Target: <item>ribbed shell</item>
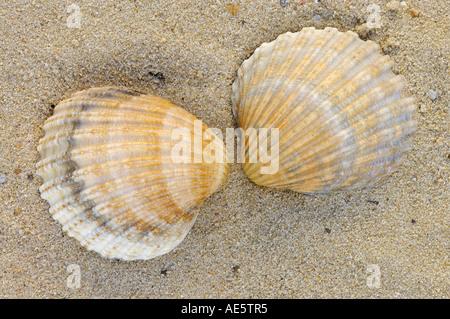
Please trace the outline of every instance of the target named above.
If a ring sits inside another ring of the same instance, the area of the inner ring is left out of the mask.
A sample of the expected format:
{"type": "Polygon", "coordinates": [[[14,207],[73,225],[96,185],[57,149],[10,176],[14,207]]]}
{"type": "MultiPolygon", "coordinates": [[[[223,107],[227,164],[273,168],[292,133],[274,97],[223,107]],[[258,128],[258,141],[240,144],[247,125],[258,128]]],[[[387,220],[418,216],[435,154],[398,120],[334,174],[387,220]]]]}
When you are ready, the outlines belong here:
{"type": "MultiPolygon", "coordinates": [[[[305,28],[299,32],[282,34],[274,41],[262,44],[241,66],[232,87],[232,98],[233,112],[239,126],[245,130],[249,128],[279,128],[279,170],[273,174],[261,174],[260,167],[268,165],[261,162],[251,163],[247,160],[243,167],[249,178],[259,185],[289,189],[305,193],[321,193],[333,190],[347,189],[374,182],[393,171],[400,164],[402,155],[408,149],[402,138],[416,130],[416,121],[411,118],[416,108],[413,98],[401,97],[405,84],[404,79],[392,72],[393,61],[388,57],[381,54],[378,45],[371,41],[363,41],[353,32],[341,32],[333,28],[323,29],[305,28]]],[[[247,159],[249,149],[247,141],[246,145],[247,159]]]]}
{"type": "Polygon", "coordinates": [[[107,257],[128,260],[152,258],[169,252],[183,240],[195,221],[199,205],[210,195],[221,187],[227,176],[229,164],[215,161],[203,149],[210,143],[225,153],[224,145],[218,138],[207,140],[202,136],[208,128],[190,113],[166,100],[127,89],[113,88],[94,88],[73,94],[70,98],[58,104],[44,126],[45,134],[37,147],[43,159],[37,164],[37,173],[45,180],[40,189],[43,198],[49,202],[51,215],[60,222],[67,233],[80,241],[82,245],[107,257]],[[172,160],[172,148],[180,141],[171,136],[175,129],[183,129],[191,134],[193,147],[202,146],[203,162],[178,163],[172,160]],[[199,121],[202,135],[194,133],[194,121],[199,121]]]}

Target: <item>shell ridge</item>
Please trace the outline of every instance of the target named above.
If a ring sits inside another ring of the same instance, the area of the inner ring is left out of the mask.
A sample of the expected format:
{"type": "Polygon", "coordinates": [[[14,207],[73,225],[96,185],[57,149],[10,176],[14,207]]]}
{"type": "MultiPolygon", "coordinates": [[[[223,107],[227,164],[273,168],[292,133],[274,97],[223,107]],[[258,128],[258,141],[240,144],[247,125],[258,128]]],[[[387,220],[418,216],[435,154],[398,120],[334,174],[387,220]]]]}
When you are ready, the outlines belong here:
{"type": "MultiPolygon", "coordinates": [[[[255,110],[247,116],[251,122],[245,123],[245,127],[252,127],[254,122],[259,121],[260,117],[256,118],[254,114],[258,114],[261,108],[266,105],[273,105],[274,110],[277,107],[271,102],[276,98],[278,98],[278,95],[270,96],[270,99],[266,101],[262,98],[265,96],[261,93],[267,90],[269,90],[276,92],[280,92],[279,87],[286,81],[277,81],[275,80],[271,82],[270,88],[266,88],[266,86],[257,86],[256,94],[255,95],[261,99],[255,99],[253,103],[248,106],[248,108],[252,108],[255,110]],[[259,102],[259,108],[254,106],[259,102]],[[271,83],[279,83],[276,85],[271,83]],[[255,120],[252,122],[253,118],[255,120]]],[[[303,38],[298,36],[296,42],[294,42],[291,47],[297,44],[300,49],[294,61],[290,61],[290,63],[286,63],[286,59],[284,59],[280,66],[283,66],[280,71],[281,74],[286,71],[291,65],[295,64],[294,70],[303,69],[308,69],[313,64],[311,60],[310,63],[304,64],[294,63],[299,60],[300,60],[304,57],[310,55],[315,55],[311,54],[314,50],[312,43],[314,43],[314,38],[310,37],[310,38],[305,37],[302,43],[303,38]]],[[[268,72],[273,70],[271,69],[277,67],[277,65],[271,66],[271,65],[265,68],[269,71],[268,72]]],[[[277,43],[278,39],[273,42],[274,47],[281,44],[277,43]]],[[[270,75],[266,74],[265,79],[270,75]]],[[[245,96],[243,101],[245,104],[245,96]]],[[[283,95],[286,92],[282,92],[283,95]]]]}
{"type": "MultiPolygon", "coordinates": [[[[352,99],[346,103],[343,103],[342,107],[338,107],[339,111],[335,113],[333,118],[328,119],[325,117],[320,118],[316,118],[316,120],[323,120],[327,119],[327,122],[322,122],[322,123],[315,121],[308,123],[308,126],[302,128],[302,131],[311,131],[311,128],[315,126],[319,127],[319,125],[324,125],[324,131],[329,127],[328,123],[337,117],[342,117],[350,106],[351,107],[353,106],[349,103],[357,103],[359,100],[352,99]]],[[[299,133],[300,129],[296,128],[289,127],[287,128],[288,132],[286,138],[299,133]]],[[[364,117],[371,113],[367,109],[367,107],[363,107],[359,112],[364,117]]],[[[310,144],[314,136],[313,136],[308,140],[303,140],[305,143],[302,145],[305,147],[310,144]]],[[[321,139],[317,140],[313,140],[316,145],[320,144],[321,139]]],[[[299,121],[292,121],[293,124],[290,126],[296,125],[299,121]]],[[[355,114],[352,114],[352,118],[355,119],[355,114]]],[[[398,92],[396,90],[393,94],[398,92]]],[[[354,98],[358,96],[353,95],[354,98]]],[[[282,147],[280,144],[280,150],[282,147]]],[[[344,117],[347,118],[349,117],[344,117]]],[[[324,136],[326,135],[321,135],[324,136]]]]}
{"type": "MultiPolygon", "coordinates": [[[[327,80],[325,73],[325,76],[321,77],[322,81],[319,83],[314,84],[310,84],[310,88],[306,87],[303,91],[304,95],[299,95],[295,96],[295,101],[299,101],[293,103],[301,103],[298,105],[302,105],[306,104],[305,99],[306,97],[317,93],[314,93],[321,88],[320,84],[327,80]]],[[[311,108],[303,107],[302,110],[304,111],[301,113],[296,115],[296,117],[301,118],[306,117],[313,112],[314,108],[310,107],[311,108]],[[306,114],[303,112],[307,112],[306,114]]],[[[327,92],[321,94],[322,98],[318,99],[318,103],[321,102],[323,103],[319,105],[324,107],[324,103],[328,98],[332,97],[334,92],[327,92]]],[[[292,113],[295,111],[295,108],[292,108],[291,112],[287,112],[283,117],[279,117],[277,121],[287,120],[285,118],[294,117],[292,113]]],[[[290,126],[285,130],[291,133],[290,129],[294,127],[298,123],[294,121],[290,121],[290,126]]],[[[338,84],[340,82],[338,77],[333,83],[338,84]]],[[[307,80],[303,79],[299,85],[304,85],[302,84],[307,80]]],[[[335,63],[341,63],[341,61],[335,61],[335,63]]],[[[293,102],[292,100],[287,102],[293,102]]],[[[310,124],[316,124],[315,122],[310,124]]],[[[299,129],[297,127],[296,131],[299,129]]]]}
{"type": "MultiPolygon", "coordinates": [[[[256,79],[261,76],[266,77],[273,63],[277,63],[273,53],[275,51],[282,45],[285,38],[289,37],[289,34],[285,36],[280,36],[274,41],[269,43],[265,43],[255,50],[254,54],[247,60],[243,63],[241,67],[238,71],[238,79],[240,79],[240,83],[242,86],[239,93],[242,98],[244,103],[240,103],[240,105],[245,105],[245,101],[246,97],[247,87],[253,85],[252,81],[245,81],[245,79],[256,79]],[[268,66],[262,70],[258,76],[253,73],[258,73],[258,68],[250,68],[253,64],[263,64],[268,66]],[[248,70],[248,68],[251,72],[244,72],[244,70],[248,70]]],[[[241,110],[240,106],[237,110],[238,118],[242,117],[241,116],[241,110]]],[[[244,108],[243,112],[248,112],[247,108],[244,108]]],[[[240,123],[241,125],[244,123],[240,123]]]]}
{"type": "MultiPolygon", "coordinates": [[[[329,41],[326,47],[319,51],[316,47],[312,45],[316,42],[308,42],[304,44],[303,54],[298,55],[295,60],[295,66],[293,70],[288,71],[293,74],[299,74],[304,71],[304,73],[300,79],[296,78],[292,79],[293,84],[292,87],[296,87],[299,94],[296,98],[300,99],[308,95],[316,84],[309,81],[310,76],[316,74],[321,70],[326,72],[325,62],[320,69],[317,63],[328,51],[328,46],[331,47],[338,42],[337,39],[331,39],[334,41],[329,41]],[[303,59],[306,56],[312,56],[312,59],[308,58],[307,63],[299,63],[298,61],[303,59]]],[[[290,96],[290,91],[286,90],[281,92],[282,96],[276,95],[271,96],[271,100],[267,101],[267,105],[273,105],[272,112],[276,111],[282,105],[286,103],[285,98],[290,96]],[[280,102],[277,104],[272,103],[275,98],[280,102]]],[[[349,47],[353,47],[355,44],[354,38],[346,38],[348,42],[344,42],[346,51],[349,47]]],[[[279,93],[279,87],[283,85],[287,79],[285,80],[278,81],[279,85],[274,90],[279,93]]],[[[339,63],[340,55],[334,55],[334,63],[339,63]]],[[[261,121],[261,118],[255,118],[254,122],[261,121]]],[[[331,36],[333,33],[326,33],[327,36],[331,36]]],[[[326,78],[326,73],[322,78],[326,78]]],[[[283,73],[283,70],[279,71],[283,73]]],[[[264,106],[264,103],[260,104],[264,106]]]]}

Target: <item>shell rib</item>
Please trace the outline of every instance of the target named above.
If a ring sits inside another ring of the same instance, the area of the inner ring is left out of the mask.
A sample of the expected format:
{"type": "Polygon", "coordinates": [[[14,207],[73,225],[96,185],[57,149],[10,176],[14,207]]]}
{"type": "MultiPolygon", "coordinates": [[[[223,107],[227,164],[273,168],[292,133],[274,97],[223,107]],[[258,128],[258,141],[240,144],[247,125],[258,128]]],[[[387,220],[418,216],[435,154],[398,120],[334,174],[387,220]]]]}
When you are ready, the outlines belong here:
{"type": "Polygon", "coordinates": [[[249,144],[245,142],[246,160],[243,167],[248,177],[256,183],[265,186],[288,189],[304,193],[321,193],[333,190],[349,189],[374,182],[393,172],[401,162],[402,154],[409,148],[403,138],[416,130],[416,121],[412,119],[416,107],[412,98],[402,98],[402,92],[406,84],[402,77],[392,72],[393,61],[380,53],[379,46],[371,41],[363,41],[353,32],[341,32],[333,28],[318,30],[314,28],[304,28],[301,32],[281,34],[275,41],[262,44],[241,66],[232,87],[232,100],[233,112],[239,126],[245,130],[249,128],[279,128],[279,166],[277,171],[269,174],[262,174],[261,169],[265,164],[260,161],[252,163],[248,161],[249,144]]]}
{"type": "Polygon", "coordinates": [[[83,246],[106,257],[128,260],[152,258],[169,252],[183,240],[191,228],[196,218],[199,205],[209,196],[221,187],[228,173],[229,164],[215,161],[202,151],[211,143],[219,150],[226,151],[220,138],[207,140],[202,137],[208,127],[185,110],[163,99],[127,89],[111,88],[94,88],[73,94],[70,98],[58,104],[54,110],[54,115],[47,120],[44,126],[45,134],[37,147],[43,159],[37,164],[37,173],[45,180],[40,189],[43,198],[49,202],[51,215],[63,225],[63,229],[71,236],[79,240],[83,246]],[[201,146],[202,162],[189,161],[185,163],[173,160],[172,151],[179,141],[172,136],[175,129],[183,129],[193,135],[193,145],[201,146]],[[194,121],[199,121],[202,134],[197,137],[194,133],[194,121]]]}

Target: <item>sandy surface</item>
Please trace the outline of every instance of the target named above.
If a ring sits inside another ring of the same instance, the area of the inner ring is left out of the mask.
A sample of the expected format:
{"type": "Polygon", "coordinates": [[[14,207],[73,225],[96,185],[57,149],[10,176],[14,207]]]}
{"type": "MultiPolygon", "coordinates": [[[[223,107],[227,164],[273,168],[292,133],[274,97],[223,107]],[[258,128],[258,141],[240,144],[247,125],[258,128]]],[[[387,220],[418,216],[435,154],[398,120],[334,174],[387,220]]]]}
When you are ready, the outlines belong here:
{"type": "Polygon", "coordinates": [[[407,5],[394,8],[385,1],[288,1],[286,6],[275,0],[137,1],[30,1],[1,1],[0,9],[0,297],[39,298],[208,298],[212,297],[323,298],[449,298],[449,168],[448,86],[449,24],[447,0],[407,1],[407,5]],[[239,164],[233,164],[226,186],[205,201],[195,225],[182,244],[169,254],[147,261],[128,262],[104,259],[80,246],[76,240],[67,236],[49,214],[47,202],[40,198],[38,188],[43,181],[34,171],[39,157],[36,146],[43,133],[41,126],[52,113],[52,107],[72,92],[94,86],[120,85],[159,95],[185,108],[210,126],[223,129],[237,126],[231,111],[231,86],[239,66],[260,45],[287,31],[297,31],[306,26],[327,27],[356,31],[365,39],[374,40],[395,62],[394,71],[405,76],[408,82],[407,91],[415,97],[418,105],[418,131],[411,139],[413,146],[400,170],[372,187],[348,192],[311,196],[260,187],[248,180],[239,164]],[[371,3],[380,7],[380,28],[370,29],[365,22],[377,22],[367,9],[371,3]],[[77,28],[67,10],[73,2],[81,11],[81,25],[77,28]],[[79,269],[80,282],[73,281],[79,269]]]}

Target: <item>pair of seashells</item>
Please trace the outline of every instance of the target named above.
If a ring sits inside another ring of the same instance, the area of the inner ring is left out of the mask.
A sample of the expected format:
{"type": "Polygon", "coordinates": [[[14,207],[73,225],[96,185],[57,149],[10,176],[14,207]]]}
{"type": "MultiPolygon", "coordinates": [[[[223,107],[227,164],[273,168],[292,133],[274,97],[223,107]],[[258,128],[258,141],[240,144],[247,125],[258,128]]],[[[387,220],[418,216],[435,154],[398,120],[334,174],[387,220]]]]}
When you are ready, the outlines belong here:
{"type": "MultiPolygon", "coordinates": [[[[200,140],[195,137],[195,125],[199,120],[183,109],[163,99],[126,89],[112,88],[92,88],[78,93],[58,104],[44,126],[45,134],[37,147],[43,159],[37,164],[38,174],[45,180],[40,189],[43,198],[49,202],[51,213],[67,233],[80,241],[82,245],[107,257],[128,260],[149,259],[169,252],[183,240],[195,221],[199,205],[225,183],[229,169],[228,161],[216,161],[212,152],[204,152],[212,144],[216,152],[226,152],[223,142],[216,136],[210,142],[201,138],[209,129],[204,123],[200,125],[200,140]],[[178,145],[172,134],[180,128],[194,137],[194,153],[200,153],[200,160],[193,160],[191,152],[181,161],[173,161],[173,151],[178,145]]],[[[307,193],[319,193],[356,187],[373,182],[390,173],[400,164],[401,157],[407,148],[402,138],[416,130],[416,123],[412,118],[415,108],[413,99],[400,96],[406,82],[391,70],[393,63],[389,57],[380,54],[378,45],[370,41],[361,41],[354,32],[340,32],[332,27],[324,29],[304,28],[301,32],[283,34],[272,42],[263,44],[240,68],[232,88],[232,109],[240,128],[278,128],[278,170],[269,174],[261,174],[262,163],[249,161],[253,147],[248,139],[244,142],[247,159],[243,164],[246,175],[257,184],[307,193]]]]}

